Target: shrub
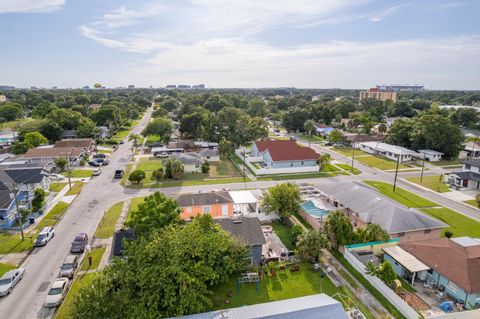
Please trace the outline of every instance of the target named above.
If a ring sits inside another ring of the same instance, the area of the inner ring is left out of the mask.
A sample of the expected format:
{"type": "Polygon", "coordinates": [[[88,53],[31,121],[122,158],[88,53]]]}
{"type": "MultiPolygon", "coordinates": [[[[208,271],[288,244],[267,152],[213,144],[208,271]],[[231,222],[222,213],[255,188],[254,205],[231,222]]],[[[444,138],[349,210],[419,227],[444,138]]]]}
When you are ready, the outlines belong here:
{"type": "Polygon", "coordinates": [[[449,231],[445,231],[444,235],[445,235],[446,238],[451,238],[453,236],[453,232],[449,231]]]}
{"type": "Polygon", "coordinates": [[[202,164],[201,169],[202,173],[209,173],[210,168],[210,164],[206,161],[202,164]]]}
{"type": "Polygon", "coordinates": [[[129,174],[128,180],[130,181],[130,182],[139,184],[144,178],[145,180],[145,172],[142,170],[136,170],[129,174]]]}
{"type": "Polygon", "coordinates": [[[162,169],[158,169],[152,172],[152,180],[156,180],[158,181],[163,179],[164,177],[163,171],[162,169]]]}

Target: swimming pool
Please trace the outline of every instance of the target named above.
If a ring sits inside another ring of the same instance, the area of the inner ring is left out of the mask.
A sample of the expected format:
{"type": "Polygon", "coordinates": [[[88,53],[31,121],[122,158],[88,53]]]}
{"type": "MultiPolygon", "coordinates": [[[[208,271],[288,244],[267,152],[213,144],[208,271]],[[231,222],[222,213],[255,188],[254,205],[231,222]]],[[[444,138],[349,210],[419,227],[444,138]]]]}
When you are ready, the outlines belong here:
{"type": "Polygon", "coordinates": [[[315,217],[321,218],[326,217],[329,213],[330,211],[316,207],[314,203],[310,200],[306,201],[301,204],[302,209],[307,213],[315,217]]]}

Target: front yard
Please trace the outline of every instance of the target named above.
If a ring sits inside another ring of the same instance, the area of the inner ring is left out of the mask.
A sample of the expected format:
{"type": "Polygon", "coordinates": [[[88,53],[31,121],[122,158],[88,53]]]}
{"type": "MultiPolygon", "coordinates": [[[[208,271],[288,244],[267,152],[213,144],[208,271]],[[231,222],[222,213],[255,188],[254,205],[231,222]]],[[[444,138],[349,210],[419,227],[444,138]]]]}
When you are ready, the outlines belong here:
{"type": "Polygon", "coordinates": [[[33,247],[33,240],[29,239],[28,235],[25,235],[25,239],[23,242],[19,233],[11,234],[4,232],[0,233],[0,254],[16,253],[29,250],[33,247]]]}
{"type": "MultiPolygon", "coordinates": [[[[365,165],[382,170],[395,170],[396,168],[396,162],[389,159],[379,157],[371,155],[367,155],[369,156],[363,156],[355,157],[355,160],[365,165]]],[[[404,169],[411,168],[411,166],[408,166],[404,164],[399,164],[399,169],[404,169]]]]}
{"type": "MultiPolygon", "coordinates": [[[[73,178],[85,178],[92,177],[93,173],[94,172],[92,170],[80,169],[77,170],[71,170],[70,173],[70,177],[73,178]]],[[[68,177],[68,173],[69,172],[65,171],[60,174],[65,175],[63,176],[68,177]]]]}
{"type": "MultiPolygon", "coordinates": [[[[346,156],[348,157],[352,157],[353,153],[353,148],[345,147],[335,147],[331,149],[331,150],[346,156]]],[[[356,149],[355,152],[355,156],[369,156],[371,155],[367,153],[356,149]]]]}
{"type": "Polygon", "coordinates": [[[417,177],[407,178],[407,180],[435,191],[436,192],[444,193],[445,192],[449,192],[450,190],[449,186],[444,182],[443,176],[437,175],[435,176],[423,176],[422,182],[420,182],[420,177],[417,177]]]}
{"type": "Polygon", "coordinates": [[[9,264],[1,263],[0,264],[0,277],[7,272],[11,270],[17,268],[9,264]]]}
{"type": "Polygon", "coordinates": [[[49,191],[54,192],[59,192],[68,184],[67,182],[63,182],[59,183],[55,182],[57,183],[51,183],[49,186],[49,191]]]}
{"type": "Polygon", "coordinates": [[[39,232],[40,231],[45,227],[48,226],[54,226],[63,215],[67,208],[68,208],[69,204],[62,201],[59,201],[36,226],[35,230],[39,232]]]}
{"type": "Polygon", "coordinates": [[[79,181],[75,181],[77,182],[74,182],[71,188],[65,195],[67,196],[74,195],[78,195],[81,191],[85,183],[79,181]]]}
{"type": "Polygon", "coordinates": [[[115,231],[115,226],[117,221],[120,216],[124,206],[124,202],[118,202],[113,205],[110,209],[106,211],[96,231],[95,236],[97,238],[105,239],[112,237],[115,231]]]}

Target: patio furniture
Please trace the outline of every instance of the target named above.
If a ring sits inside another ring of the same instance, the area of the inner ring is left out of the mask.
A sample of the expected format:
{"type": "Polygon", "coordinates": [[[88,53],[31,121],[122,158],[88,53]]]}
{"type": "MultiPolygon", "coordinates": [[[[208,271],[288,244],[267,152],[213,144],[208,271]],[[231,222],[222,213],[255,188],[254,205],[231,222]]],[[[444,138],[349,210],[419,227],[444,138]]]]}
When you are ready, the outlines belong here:
{"type": "Polygon", "coordinates": [[[316,272],[322,269],[321,268],[321,267],[319,263],[312,263],[312,268],[314,272],[316,272]]]}

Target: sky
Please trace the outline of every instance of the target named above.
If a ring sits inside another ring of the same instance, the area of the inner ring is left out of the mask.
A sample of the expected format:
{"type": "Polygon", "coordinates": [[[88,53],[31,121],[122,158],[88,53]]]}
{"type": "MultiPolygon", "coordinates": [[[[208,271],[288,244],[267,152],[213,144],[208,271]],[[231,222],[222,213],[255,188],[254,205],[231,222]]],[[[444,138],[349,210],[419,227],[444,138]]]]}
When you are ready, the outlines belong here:
{"type": "Polygon", "coordinates": [[[428,89],[480,89],[480,0],[422,0],[418,1],[374,0],[139,0],[132,1],[98,0],[0,0],[0,85],[12,85],[18,87],[80,87],[98,82],[107,87],[134,85],[138,87],[162,87],[169,84],[202,84],[214,88],[228,87],[367,88],[383,83],[396,84],[423,84],[428,89]]]}

